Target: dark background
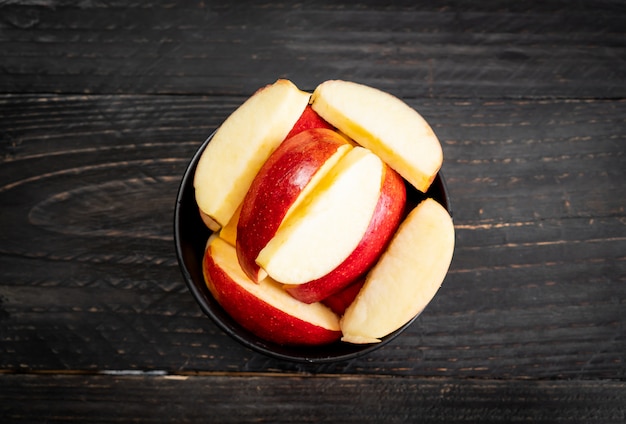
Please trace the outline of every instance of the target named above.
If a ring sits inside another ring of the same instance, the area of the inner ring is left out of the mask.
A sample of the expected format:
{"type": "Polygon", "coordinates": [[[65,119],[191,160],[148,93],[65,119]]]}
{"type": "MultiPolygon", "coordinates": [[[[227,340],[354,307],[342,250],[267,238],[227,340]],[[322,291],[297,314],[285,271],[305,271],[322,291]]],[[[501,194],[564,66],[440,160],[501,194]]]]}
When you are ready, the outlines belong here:
{"type": "Polygon", "coordinates": [[[626,170],[626,2],[613,1],[349,2],[213,2],[41,1],[0,1],[0,416],[3,422],[253,422],[391,422],[576,422],[621,423],[626,421],[626,170]],[[359,359],[331,364],[311,365],[280,361],[249,350],[226,336],[200,310],[184,284],[176,261],[172,232],[173,208],[180,178],[193,153],[221,121],[259,87],[285,77],[308,91],[326,79],[340,78],[370,84],[399,96],[426,117],[441,140],[445,158],[443,169],[451,194],[458,241],[451,269],[437,297],[407,331],[385,347],[359,359]]]}

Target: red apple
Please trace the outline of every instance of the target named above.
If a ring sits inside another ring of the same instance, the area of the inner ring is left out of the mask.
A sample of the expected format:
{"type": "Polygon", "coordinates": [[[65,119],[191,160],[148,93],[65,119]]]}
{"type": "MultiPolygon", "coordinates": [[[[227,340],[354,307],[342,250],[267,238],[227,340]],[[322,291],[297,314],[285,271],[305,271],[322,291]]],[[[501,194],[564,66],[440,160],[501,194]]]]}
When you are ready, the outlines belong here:
{"type": "Polygon", "coordinates": [[[379,199],[385,164],[375,155],[363,147],[354,147],[314,186],[309,194],[283,221],[276,233],[261,251],[256,261],[273,279],[284,284],[302,284],[323,277],[342,263],[354,250],[365,235],[379,199]]]}
{"type": "Polygon", "coordinates": [[[207,243],[202,265],[206,285],[225,311],[248,331],[269,342],[288,345],[323,345],[340,339],[349,343],[374,343],[407,323],[424,309],[436,293],[446,275],[454,249],[454,227],[447,211],[433,199],[425,199],[405,217],[406,183],[425,193],[442,165],[442,147],[430,126],[416,111],[392,95],[365,85],[335,80],[321,83],[312,95],[300,90],[288,80],[280,80],[259,90],[223,122],[199,160],[194,181],[196,199],[203,223],[215,232],[207,243]]]}
{"type": "Polygon", "coordinates": [[[364,278],[360,278],[351,283],[346,287],[322,300],[321,303],[328,307],[339,316],[343,315],[350,304],[354,301],[364,284],[365,280],[364,278]]]}
{"type": "Polygon", "coordinates": [[[286,286],[286,290],[297,299],[309,303],[319,301],[342,289],[366,272],[376,261],[397,229],[403,214],[406,200],[406,191],[404,180],[394,171],[385,164],[382,185],[378,201],[366,232],[355,249],[337,268],[320,278],[303,284],[286,286]]]}
{"type": "Polygon", "coordinates": [[[256,283],[248,278],[239,265],[235,248],[225,241],[213,235],[209,240],[204,256],[203,265],[204,278],[211,293],[228,314],[243,327],[264,340],[285,345],[320,345],[330,343],[339,339],[341,335],[338,318],[330,309],[320,303],[305,304],[294,299],[285,292],[280,285],[268,278],[256,283]]]}
{"type": "Polygon", "coordinates": [[[301,132],[309,129],[320,128],[334,129],[334,127],[322,118],[314,111],[310,105],[307,105],[300,117],[293,127],[289,133],[284,139],[288,139],[301,132]]]}
{"type": "MultiPolygon", "coordinates": [[[[333,127],[325,121],[312,109],[310,105],[307,105],[303,112],[285,139],[288,139],[304,131],[312,129],[321,128],[333,129],[333,127]]],[[[240,211],[242,205],[240,204],[231,218],[226,225],[222,226],[220,232],[220,236],[235,247],[237,229],[240,211]]],[[[201,217],[206,226],[214,231],[220,228],[220,225],[210,217],[200,210],[201,217]]]]}
{"type": "Polygon", "coordinates": [[[255,282],[267,276],[256,262],[260,252],[274,236],[287,215],[301,203],[316,185],[352,147],[346,139],[332,130],[321,128],[316,128],[303,131],[292,137],[285,140],[267,160],[253,181],[242,203],[237,228],[236,248],[239,261],[245,273],[255,282]]]}

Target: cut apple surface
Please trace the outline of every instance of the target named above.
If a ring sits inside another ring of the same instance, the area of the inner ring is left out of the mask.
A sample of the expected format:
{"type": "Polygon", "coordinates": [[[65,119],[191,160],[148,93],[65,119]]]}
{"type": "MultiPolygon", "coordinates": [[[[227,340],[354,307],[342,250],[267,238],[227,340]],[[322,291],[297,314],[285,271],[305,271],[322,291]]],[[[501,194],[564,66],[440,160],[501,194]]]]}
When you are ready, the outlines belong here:
{"type": "Polygon", "coordinates": [[[200,209],[199,210],[199,214],[204,225],[212,231],[215,231],[220,230],[220,224],[211,217],[205,213],[200,209]]]}
{"type": "Polygon", "coordinates": [[[195,197],[202,214],[207,216],[203,220],[214,231],[228,223],[243,199],[253,179],[265,161],[285,138],[304,111],[309,101],[310,94],[300,90],[288,80],[280,80],[259,90],[230,115],[218,129],[199,160],[194,177],[195,197]]]}
{"type": "Polygon", "coordinates": [[[394,95],[361,84],[337,80],[322,82],[312,94],[300,90],[288,80],[280,80],[257,91],[228,117],[213,136],[198,161],[194,177],[195,197],[201,220],[213,232],[206,245],[202,262],[203,279],[212,295],[232,319],[262,340],[283,345],[322,345],[340,340],[355,344],[375,343],[407,324],[425,308],[441,286],[451,262],[456,238],[450,213],[436,201],[412,189],[427,193],[443,162],[442,146],[427,122],[416,111],[394,95]]]}
{"type": "Polygon", "coordinates": [[[233,246],[236,246],[237,232],[237,228],[242,207],[242,205],[240,205],[226,225],[223,226],[219,231],[219,236],[233,246]]]}
{"type": "Polygon", "coordinates": [[[353,343],[373,343],[403,326],[424,309],[435,295],[444,279],[452,259],[455,237],[453,222],[446,209],[433,199],[426,199],[413,209],[402,223],[388,247],[377,263],[368,274],[364,285],[354,302],[348,307],[341,321],[342,340],[353,343]]]}
{"type": "Polygon", "coordinates": [[[282,222],[301,203],[323,178],[352,147],[348,140],[331,130],[323,128],[316,128],[303,131],[285,140],[267,160],[253,181],[243,201],[236,231],[238,235],[236,243],[238,257],[242,268],[253,281],[258,281],[267,275],[256,262],[259,253],[275,235],[282,222]]]}
{"type": "Polygon", "coordinates": [[[284,345],[320,345],[330,343],[339,339],[341,334],[337,315],[321,303],[305,304],[296,300],[290,296],[275,282],[268,278],[256,283],[252,282],[245,274],[239,265],[234,247],[214,234],[208,241],[203,260],[203,274],[209,290],[218,302],[231,317],[250,332],[265,340],[284,345]]]}
{"type": "Polygon", "coordinates": [[[286,217],[274,236],[261,251],[256,262],[274,279],[284,284],[302,284],[323,277],[344,261],[358,245],[365,235],[380,196],[384,164],[376,155],[363,147],[353,147],[313,189],[306,199],[286,217]]]}
{"type": "Polygon", "coordinates": [[[395,96],[372,87],[352,82],[337,80],[322,82],[315,90],[312,96],[312,108],[323,118],[353,139],[359,144],[371,150],[398,172],[419,191],[426,192],[442,165],[443,155],[440,143],[430,126],[419,113],[395,96]]]}
{"type": "Polygon", "coordinates": [[[378,201],[367,229],[359,244],[345,260],[337,267],[322,277],[306,283],[297,285],[286,285],[285,290],[297,299],[307,303],[319,301],[328,297],[342,289],[366,272],[376,261],[397,229],[404,212],[406,200],[406,190],[404,180],[393,170],[385,164],[383,171],[383,179],[378,201]]]}

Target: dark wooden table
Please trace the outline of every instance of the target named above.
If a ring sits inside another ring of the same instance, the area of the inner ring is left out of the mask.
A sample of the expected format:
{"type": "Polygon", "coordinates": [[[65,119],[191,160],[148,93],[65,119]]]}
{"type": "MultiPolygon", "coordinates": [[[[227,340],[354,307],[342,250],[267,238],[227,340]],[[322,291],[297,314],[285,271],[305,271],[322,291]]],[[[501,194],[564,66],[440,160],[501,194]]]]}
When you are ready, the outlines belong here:
{"type": "Polygon", "coordinates": [[[626,4],[620,1],[442,2],[284,2],[76,2],[44,0],[0,3],[0,422],[394,422],[626,422],[626,4]],[[200,309],[185,286],[175,256],[172,231],[173,208],[180,178],[194,151],[231,111],[260,86],[287,77],[306,90],[334,77],[362,82],[394,93],[421,112],[439,135],[445,153],[444,171],[453,200],[457,245],[451,269],[436,299],[402,336],[372,354],[350,361],[320,365],[283,362],[251,351],[226,336],[200,309]]]}

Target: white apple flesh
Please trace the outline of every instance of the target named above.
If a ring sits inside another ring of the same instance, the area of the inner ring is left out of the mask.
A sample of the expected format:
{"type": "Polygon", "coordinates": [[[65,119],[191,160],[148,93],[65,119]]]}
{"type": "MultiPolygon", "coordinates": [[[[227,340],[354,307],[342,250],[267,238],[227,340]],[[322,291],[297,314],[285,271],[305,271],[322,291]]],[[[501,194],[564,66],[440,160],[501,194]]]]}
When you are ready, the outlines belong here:
{"type": "Polygon", "coordinates": [[[305,109],[310,99],[310,94],[300,90],[288,80],[280,80],[257,91],[228,117],[218,129],[199,160],[194,177],[195,197],[201,212],[208,217],[202,220],[214,231],[227,224],[242,201],[253,179],[265,161],[284,139],[294,126],[305,109]]]}
{"type": "Polygon", "coordinates": [[[455,241],[455,234],[452,220],[446,209],[433,199],[427,198],[414,208],[400,226],[390,244],[377,263],[368,274],[364,285],[354,301],[346,310],[341,322],[342,340],[352,343],[374,343],[401,327],[422,311],[432,299],[442,284],[452,259],[455,241]]]}
{"type": "Polygon", "coordinates": [[[367,149],[358,146],[350,150],[314,188],[309,195],[283,222],[274,236],[261,251],[256,261],[272,278],[284,284],[302,284],[322,277],[330,272],[345,260],[357,246],[365,234],[374,212],[380,195],[384,163],[375,155],[367,149]]]}
{"type": "Polygon", "coordinates": [[[405,181],[385,163],[384,168],[382,185],[378,201],[366,232],[356,248],[352,252],[340,265],[320,278],[303,284],[295,285],[284,285],[287,292],[297,299],[307,303],[325,300],[364,274],[377,260],[396,230],[405,212],[406,194],[405,181]]]}
{"type": "Polygon", "coordinates": [[[259,253],[276,234],[282,223],[309,195],[323,179],[352,147],[348,140],[334,131],[324,128],[316,128],[303,131],[285,140],[267,160],[253,181],[243,201],[236,231],[237,235],[236,242],[237,254],[242,268],[253,281],[258,281],[267,275],[256,262],[259,253]]]}
{"type": "Polygon", "coordinates": [[[359,144],[371,150],[394,169],[418,190],[426,193],[442,164],[443,158],[442,149],[438,139],[430,126],[419,113],[395,96],[372,87],[352,82],[337,80],[330,80],[319,85],[312,95],[312,107],[320,116],[346,134],[359,144]]]}

